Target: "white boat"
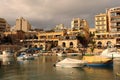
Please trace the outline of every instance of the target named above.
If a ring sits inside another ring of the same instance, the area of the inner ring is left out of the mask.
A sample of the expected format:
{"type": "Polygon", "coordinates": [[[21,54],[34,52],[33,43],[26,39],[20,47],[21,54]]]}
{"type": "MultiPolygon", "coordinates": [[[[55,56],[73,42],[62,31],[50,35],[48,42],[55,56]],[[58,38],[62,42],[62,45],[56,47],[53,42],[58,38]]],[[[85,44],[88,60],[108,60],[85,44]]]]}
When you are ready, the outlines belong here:
{"type": "Polygon", "coordinates": [[[35,57],[39,57],[41,55],[38,53],[34,53],[33,56],[35,57]]]}
{"type": "Polygon", "coordinates": [[[68,54],[64,52],[60,52],[56,54],[58,55],[56,56],[66,57],[67,55],[68,54]]]}
{"type": "Polygon", "coordinates": [[[74,56],[81,56],[83,54],[77,53],[67,53],[67,55],[74,56]]]}
{"type": "Polygon", "coordinates": [[[81,67],[85,66],[87,62],[83,60],[72,59],[70,58],[65,58],[65,59],[61,61],[56,63],[55,66],[58,67],[68,67],[72,68],[77,67],[81,67]]]}
{"type": "Polygon", "coordinates": [[[9,50],[5,50],[0,53],[0,58],[13,57],[14,56],[13,53],[9,50]]]}
{"type": "Polygon", "coordinates": [[[34,59],[34,56],[30,54],[25,53],[27,52],[22,52],[17,58],[17,60],[30,60],[34,59]]]}
{"type": "Polygon", "coordinates": [[[120,53],[119,50],[118,52],[116,48],[108,48],[104,50],[100,55],[101,56],[112,58],[115,58],[120,57],[120,53]]]}

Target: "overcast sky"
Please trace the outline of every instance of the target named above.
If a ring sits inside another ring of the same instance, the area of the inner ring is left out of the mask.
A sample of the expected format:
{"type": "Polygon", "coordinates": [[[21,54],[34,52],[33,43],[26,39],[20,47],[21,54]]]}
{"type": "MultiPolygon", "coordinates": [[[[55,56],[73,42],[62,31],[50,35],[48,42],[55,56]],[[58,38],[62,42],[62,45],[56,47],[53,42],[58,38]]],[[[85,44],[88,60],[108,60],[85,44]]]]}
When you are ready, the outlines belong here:
{"type": "Polygon", "coordinates": [[[107,8],[120,7],[120,1],[118,0],[1,0],[0,5],[0,16],[1,18],[5,18],[7,21],[11,26],[15,25],[16,18],[23,17],[28,20],[31,25],[38,28],[49,29],[53,28],[56,25],[61,23],[68,27],[70,27],[71,22],[73,18],[75,18],[79,17],[81,19],[86,19],[88,22],[90,26],[90,27],[94,27],[94,16],[97,14],[101,13],[105,13],[105,12],[107,8]]]}

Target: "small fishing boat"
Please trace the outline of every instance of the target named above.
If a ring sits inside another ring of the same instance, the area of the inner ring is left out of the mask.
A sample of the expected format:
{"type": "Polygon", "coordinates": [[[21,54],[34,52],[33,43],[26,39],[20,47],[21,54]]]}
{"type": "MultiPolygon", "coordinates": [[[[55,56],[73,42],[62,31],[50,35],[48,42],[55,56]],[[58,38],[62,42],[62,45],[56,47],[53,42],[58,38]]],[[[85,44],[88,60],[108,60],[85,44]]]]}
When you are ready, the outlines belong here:
{"type": "Polygon", "coordinates": [[[35,57],[39,57],[41,55],[38,53],[34,53],[33,56],[35,57]]]}
{"type": "Polygon", "coordinates": [[[113,60],[110,58],[103,57],[99,56],[84,56],[82,60],[88,61],[87,62],[87,64],[86,65],[90,67],[109,67],[113,66],[113,60]]]}
{"type": "Polygon", "coordinates": [[[67,55],[74,56],[81,56],[83,54],[77,53],[67,53],[67,55]]]}
{"type": "Polygon", "coordinates": [[[17,58],[17,60],[30,60],[34,59],[34,56],[30,54],[25,53],[27,52],[22,52],[17,58]]]}
{"type": "Polygon", "coordinates": [[[56,54],[58,55],[56,56],[66,57],[67,55],[67,53],[65,52],[60,52],[56,54]]]}
{"type": "Polygon", "coordinates": [[[65,59],[61,61],[56,63],[55,66],[58,67],[68,67],[72,68],[77,67],[82,67],[86,65],[86,61],[82,60],[73,59],[69,58],[65,58],[65,59]]]}

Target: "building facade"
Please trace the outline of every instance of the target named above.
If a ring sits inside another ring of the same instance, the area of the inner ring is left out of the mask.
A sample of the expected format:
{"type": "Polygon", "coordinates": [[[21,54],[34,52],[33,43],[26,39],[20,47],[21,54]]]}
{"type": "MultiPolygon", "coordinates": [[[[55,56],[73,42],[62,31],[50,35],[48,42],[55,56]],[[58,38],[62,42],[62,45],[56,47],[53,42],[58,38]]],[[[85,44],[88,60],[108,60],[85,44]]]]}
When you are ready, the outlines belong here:
{"type": "Polygon", "coordinates": [[[20,19],[16,19],[16,23],[14,29],[14,31],[21,30],[25,32],[27,32],[31,30],[31,26],[29,22],[22,17],[18,18],[20,19]]]}
{"type": "Polygon", "coordinates": [[[4,18],[0,18],[0,32],[10,31],[10,26],[4,18]]]}
{"type": "Polygon", "coordinates": [[[95,25],[96,31],[95,35],[96,39],[96,44],[99,45],[104,46],[109,44],[110,45],[120,47],[120,7],[117,7],[113,8],[107,9],[105,14],[100,14],[95,16],[95,25]]]}
{"type": "Polygon", "coordinates": [[[108,32],[108,18],[106,13],[102,14],[99,14],[95,16],[95,28],[98,33],[103,32],[101,33],[108,32]]]}
{"type": "Polygon", "coordinates": [[[71,21],[71,32],[75,32],[73,31],[77,32],[76,31],[83,35],[85,35],[86,38],[88,38],[89,34],[89,27],[88,23],[85,19],[75,18],[71,21]]]}

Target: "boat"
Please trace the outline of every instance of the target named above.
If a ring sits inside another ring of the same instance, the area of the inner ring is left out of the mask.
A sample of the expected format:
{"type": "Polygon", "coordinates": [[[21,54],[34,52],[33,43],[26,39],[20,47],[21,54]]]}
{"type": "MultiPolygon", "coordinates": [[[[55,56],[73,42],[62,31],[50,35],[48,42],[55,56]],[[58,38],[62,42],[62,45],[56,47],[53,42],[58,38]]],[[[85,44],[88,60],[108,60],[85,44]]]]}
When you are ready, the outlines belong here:
{"type": "Polygon", "coordinates": [[[72,68],[77,67],[84,67],[86,65],[86,61],[82,60],[73,59],[69,58],[65,58],[64,60],[60,61],[55,64],[56,67],[68,67],[72,68]]]}
{"type": "Polygon", "coordinates": [[[67,53],[67,55],[74,56],[81,56],[83,54],[77,53],[67,53]]]}
{"type": "Polygon", "coordinates": [[[99,56],[83,56],[83,59],[81,60],[85,60],[87,62],[86,66],[93,67],[112,67],[113,65],[113,60],[114,59],[105,57],[99,56]]]}
{"type": "Polygon", "coordinates": [[[101,56],[112,58],[115,58],[120,57],[120,52],[115,48],[108,48],[104,50],[100,55],[101,56]]]}
{"type": "Polygon", "coordinates": [[[39,57],[41,55],[38,53],[34,53],[33,56],[35,57],[39,57]]]}
{"type": "Polygon", "coordinates": [[[3,50],[5,51],[1,51],[0,54],[0,58],[13,57],[14,56],[13,53],[9,50],[3,50]]]}
{"type": "Polygon", "coordinates": [[[57,52],[57,56],[66,57],[67,55],[67,53],[63,51],[58,53],[57,52]]]}
{"type": "Polygon", "coordinates": [[[34,56],[30,54],[25,53],[27,52],[24,52],[20,53],[20,54],[17,58],[17,60],[33,60],[34,58],[34,56]]]}

